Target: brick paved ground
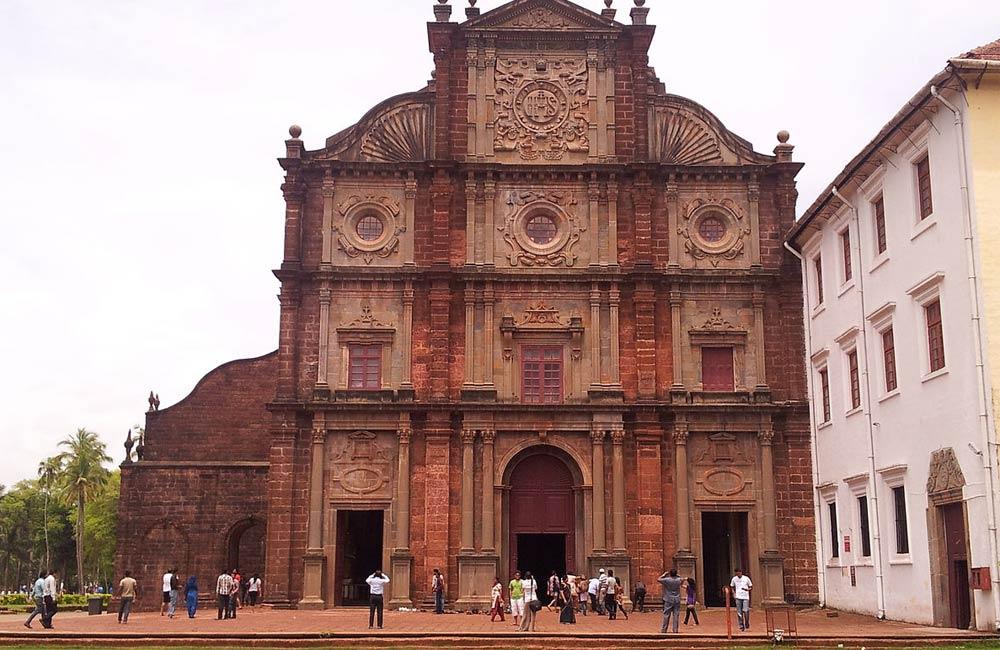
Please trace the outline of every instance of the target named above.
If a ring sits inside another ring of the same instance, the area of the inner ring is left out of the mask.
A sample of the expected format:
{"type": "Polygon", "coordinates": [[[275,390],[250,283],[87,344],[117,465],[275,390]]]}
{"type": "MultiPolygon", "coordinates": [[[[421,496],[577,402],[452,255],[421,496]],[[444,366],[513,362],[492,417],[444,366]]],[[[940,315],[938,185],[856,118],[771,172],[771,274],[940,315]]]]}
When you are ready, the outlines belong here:
{"type": "MultiPolygon", "coordinates": [[[[318,612],[302,611],[276,611],[261,608],[254,612],[242,609],[236,621],[217,621],[214,611],[203,610],[194,620],[188,619],[185,613],[172,620],[153,613],[134,613],[127,626],[118,625],[114,615],[90,616],[78,612],[57,614],[54,633],[66,637],[117,634],[156,638],[160,635],[176,635],[180,638],[257,635],[270,638],[299,634],[368,635],[367,610],[352,608],[318,612]]],[[[842,613],[836,618],[828,618],[824,610],[798,613],[799,636],[835,640],[890,638],[924,639],[949,636],[978,636],[973,633],[894,622],[880,622],[868,617],[842,613]]],[[[491,623],[486,615],[447,614],[438,616],[423,612],[387,612],[384,631],[374,630],[375,635],[448,636],[505,636],[518,634],[510,621],[491,623]]],[[[537,631],[544,634],[649,637],[658,635],[661,616],[658,612],[631,615],[631,619],[611,621],[594,615],[579,617],[577,625],[560,625],[557,613],[544,610],[539,614],[537,631]]],[[[681,634],[689,637],[724,636],[726,632],[724,609],[702,611],[700,627],[681,625],[681,634]]],[[[36,621],[34,632],[22,627],[24,616],[4,615],[0,617],[0,636],[11,640],[12,635],[37,636],[43,632],[36,621]]],[[[734,636],[764,638],[763,614],[754,611],[752,630],[746,634],[734,631],[734,636]]]]}

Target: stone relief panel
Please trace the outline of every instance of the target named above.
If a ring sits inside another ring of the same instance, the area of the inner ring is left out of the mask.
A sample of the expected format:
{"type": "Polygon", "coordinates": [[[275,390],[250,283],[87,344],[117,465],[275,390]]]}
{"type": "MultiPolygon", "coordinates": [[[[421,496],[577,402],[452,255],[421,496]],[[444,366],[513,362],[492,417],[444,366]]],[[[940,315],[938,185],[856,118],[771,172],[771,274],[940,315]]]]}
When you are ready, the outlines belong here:
{"type": "Polygon", "coordinates": [[[328,474],[329,484],[328,495],[332,498],[391,498],[391,482],[395,452],[395,434],[390,432],[378,433],[363,430],[349,433],[345,435],[334,435],[330,437],[328,474]]]}
{"type": "Polygon", "coordinates": [[[324,215],[327,242],[324,242],[325,261],[334,265],[383,266],[399,266],[405,263],[412,263],[412,199],[408,199],[404,188],[397,185],[378,186],[374,185],[337,185],[327,207],[328,213],[324,215]]]}
{"type": "Polygon", "coordinates": [[[586,206],[581,205],[575,193],[569,190],[554,189],[542,190],[522,190],[512,189],[498,193],[498,213],[501,217],[496,228],[499,239],[495,248],[506,264],[512,267],[535,267],[566,268],[587,264],[589,260],[579,244],[589,229],[586,206]]]}
{"type": "Polygon", "coordinates": [[[947,446],[932,453],[927,482],[926,486],[928,494],[934,502],[945,502],[955,500],[960,500],[966,481],[959,462],[953,448],[947,446]]]}
{"type": "Polygon", "coordinates": [[[588,96],[588,63],[583,54],[560,56],[521,55],[501,55],[496,58],[495,86],[494,152],[499,159],[509,162],[566,162],[574,158],[586,158],[590,150],[590,127],[591,119],[588,96]]]}
{"type": "Polygon", "coordinates": [[[746,249],[752,230],[743,208],[730,198],[718,197],[710,195],[691,199],[681,205],[681,218],[677,233],[680,237],[691,265],[710,268],[736,268],[749,266],[750,262],[746,249]]]}
{"type": "Polygon", "coordinates": [[[689,443],[689,453],[694,481],[694,492],[693,497],[695,502],[730,501],[754,501],[753,489],[756,448],[751,436],[726,433],[717,433],[706,435],[692,434],[689,443]]]}
{"type": "Polygon", "coordinates": [[[682,306],[682,331],[684,335],[683,358],[683,375],[688,389],[698,389],[702,381],[702,347],[731,347],[733,352],[734,391],[745,391],[754,386],[757,379],[754,372],[756,357],[751,338],[753,330],[753,306],[740,306],[707,300],[685,300],[682,306]]]}

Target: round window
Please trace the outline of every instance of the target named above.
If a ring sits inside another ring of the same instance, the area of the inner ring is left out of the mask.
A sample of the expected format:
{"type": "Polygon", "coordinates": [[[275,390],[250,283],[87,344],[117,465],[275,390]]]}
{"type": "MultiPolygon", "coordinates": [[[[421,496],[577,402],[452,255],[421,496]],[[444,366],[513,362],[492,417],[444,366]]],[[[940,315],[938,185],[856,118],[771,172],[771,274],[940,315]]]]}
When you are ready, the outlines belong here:
{"type": "Polygon", "coordinates": [[[546,214],[536,214],[528,220],[525,227],[525,231],[529,239],[535,244],[540,245],[544,245],[548,244],[554,240],[558,233],[558,227],[554,218],[546,214]]]}
{"type": "Polygon", "coordinates": [[[724,220],[719,215],[711,214],[702,218],[698,224],[698,233],[705,242],[714,244],[722,240],[726,234],[726,225],[724,220]]]}
{"type": "Polygon", "coordinates": [[[367,214],[358,219],[356,226],[356,232],[359,238],[364,241],[369,242],[377,241],[382,235],[384,230],[383,221],[373,214],[367,214]]]}

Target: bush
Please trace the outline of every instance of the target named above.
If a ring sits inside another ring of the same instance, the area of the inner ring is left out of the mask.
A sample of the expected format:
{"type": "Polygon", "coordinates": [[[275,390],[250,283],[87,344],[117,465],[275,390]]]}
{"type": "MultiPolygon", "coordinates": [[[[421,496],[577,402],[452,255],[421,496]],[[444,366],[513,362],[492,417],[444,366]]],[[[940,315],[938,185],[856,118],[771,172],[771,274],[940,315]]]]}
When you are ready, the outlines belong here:
{"type": "Polygon", "coordinates": [[[28,595],[19,593],[17,594],[11,594],[0,596],[0,607],[13,607],[33,604],[29,599],[28,595]]]}

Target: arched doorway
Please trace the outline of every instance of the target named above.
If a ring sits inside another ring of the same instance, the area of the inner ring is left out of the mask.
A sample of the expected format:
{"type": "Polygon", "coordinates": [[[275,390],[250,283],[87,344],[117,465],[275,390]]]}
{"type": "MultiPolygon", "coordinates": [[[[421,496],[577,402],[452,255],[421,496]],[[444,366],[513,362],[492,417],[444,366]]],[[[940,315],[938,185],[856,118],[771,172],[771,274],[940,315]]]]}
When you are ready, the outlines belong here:
{"type": "Polygon", "coordinates": [[[509,479],[509,537],[508,544],[511,575],[516,570],[532,572],[540,586],[540,592],[544,592],[547,579],[553,570],[562,575],[576,571],[576,500],[573,475],[563,460],[552,454],[542,452],[527,455],[515,465],[509,479]]]}
{"type": "Polygon", "coordinates": [[[232,527],[227,538],[227,546],[226,553],[227,561],[226,570],[239,569],[242,576],[246,578],[256,575],[264,576],[264,549],[266,529],[263,521],[253,518],[238,522],[232,527]]]}

